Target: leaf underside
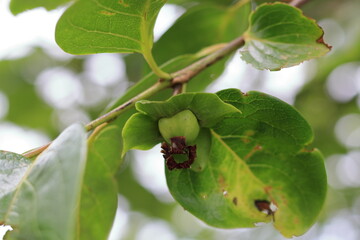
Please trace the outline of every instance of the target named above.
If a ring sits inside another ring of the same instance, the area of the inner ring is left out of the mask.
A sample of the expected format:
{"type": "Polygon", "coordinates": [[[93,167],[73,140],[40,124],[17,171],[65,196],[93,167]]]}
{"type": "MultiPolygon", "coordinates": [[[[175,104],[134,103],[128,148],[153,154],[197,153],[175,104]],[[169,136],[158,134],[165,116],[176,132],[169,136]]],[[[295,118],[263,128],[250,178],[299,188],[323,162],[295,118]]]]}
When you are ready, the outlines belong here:
{"type": "Polygon", "coordinates": [[[246,43],[241,53],[244,60],[259,69],[280,70],[281,68],[290,67],[299,64],[303,61],[322,56],[328,52],[330,47],[323,42],[323,30],[318,26],[314,20],[303,15],[300,9],[281,3],[265,4],[258,7],[250,16],[250,26],[244,36],[246,43]]]}
{"type": "Polygon", "coordinates": [[[79,195],[86,159],[86,134],[82,125],[73,125],[68,128],[41,154],[36,159],[27,170],[17,188],[11,195],[11,201],[9,201],[4,215],[2,220],[6,223],[14,226],[14,231],[8,234],[15,239],[72,239],[74,236],[76,217],[76,209],[79,199],[79,195]]]}
{"type": "Polygon", "coordinates": [[[18,185],[30,166],[32,162],[21,155],[14,153],[4,151],[0,151],[0,222],[3,222],[5,217],[7,208],[18,185]]]}

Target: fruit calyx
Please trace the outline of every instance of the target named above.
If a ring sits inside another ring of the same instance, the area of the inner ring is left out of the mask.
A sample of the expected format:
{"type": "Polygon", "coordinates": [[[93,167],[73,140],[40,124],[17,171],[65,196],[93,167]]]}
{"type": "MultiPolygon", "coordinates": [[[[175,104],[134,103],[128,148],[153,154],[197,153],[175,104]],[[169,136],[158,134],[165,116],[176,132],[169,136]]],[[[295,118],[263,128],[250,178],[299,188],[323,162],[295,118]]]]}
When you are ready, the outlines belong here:
{"type": "Polygon", "coordinates": [[[185,137],[180,136],[178,137],[174,137],[170,139],[171,143],[170,145],[164,141],[161,146],[162,150],[161,151],[165,160],[165,162],[169,170],[178,169],[183,169],[190,168],[193,163],[194,163],[196,156],[196,145],[191,146],[187,146],[185,137]],[[187,156],[187,160],[182,162],[177,162],[174,155],[185,155],[187,156]]]}

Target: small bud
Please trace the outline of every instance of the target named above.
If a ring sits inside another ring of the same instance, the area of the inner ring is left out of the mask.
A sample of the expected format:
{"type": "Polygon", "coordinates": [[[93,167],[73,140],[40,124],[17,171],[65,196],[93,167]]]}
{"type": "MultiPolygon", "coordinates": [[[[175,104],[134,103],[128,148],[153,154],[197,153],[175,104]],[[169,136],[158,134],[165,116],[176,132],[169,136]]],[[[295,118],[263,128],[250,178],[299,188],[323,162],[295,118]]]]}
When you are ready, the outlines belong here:
{"type": "Polygon", "coordinates": [[[171,142],[171,138],[180,136],[185,137],[186,143],[188,145],[192,144],[198,136],[200,129],[200,127],[196,117],[190,110],[185,110],[180,112],[169,118],[163,118],[159,120],[158,124],[160,132],[163,138],[169,143],[171,142]]]}

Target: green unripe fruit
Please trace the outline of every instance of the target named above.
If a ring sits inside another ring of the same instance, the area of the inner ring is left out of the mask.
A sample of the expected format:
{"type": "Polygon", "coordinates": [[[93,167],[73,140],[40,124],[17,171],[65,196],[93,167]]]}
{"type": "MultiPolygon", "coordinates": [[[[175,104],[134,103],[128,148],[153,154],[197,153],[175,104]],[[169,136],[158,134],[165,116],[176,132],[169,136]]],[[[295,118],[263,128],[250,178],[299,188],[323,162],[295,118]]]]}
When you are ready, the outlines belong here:
{"type": "Polygon", "coordinates": [[[175,137],[181,136],[185,137],[186,143],[188,145],[193,143],[199,134],[200,128],[198,121],[195,115],[189,110],[185,110],[180,112],[169,118],[161,118],[158,123],[159,129],[162,136],[166,141],[166,142],[170,143],[170,138],[175,137]]]}

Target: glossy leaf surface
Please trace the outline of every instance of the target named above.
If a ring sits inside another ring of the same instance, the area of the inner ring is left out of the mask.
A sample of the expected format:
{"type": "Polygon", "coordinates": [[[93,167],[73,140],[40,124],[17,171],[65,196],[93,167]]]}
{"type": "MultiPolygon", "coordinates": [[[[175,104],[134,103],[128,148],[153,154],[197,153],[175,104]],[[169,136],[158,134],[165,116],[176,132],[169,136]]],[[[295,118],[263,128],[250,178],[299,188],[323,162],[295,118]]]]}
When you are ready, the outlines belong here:
{"type": "Polygon", "coordinates": [[[60,47],[65,51],[74,54],[88,54],[110,52],[126,53],[137,52],[142,53],[146,55],[150,54],[153,43],[153,28],[157,15],[159,11],[166,1],[162,0],[125,0],[121,1],[105,0],[79,0],[72,5],[62,16],[59,21],[56,28],[56,40],[60,47]]]}
{"type": "Polygon", "coordinates": [[[310,143],[312,136],[310,127],[300,114],[291,106],[275,98],[265,94],[256,92],[251,92],[244,94],[234,88],[218,92],[219,97],[224,101],[238,108],[241,112],[229,114],[211,130],[211,143],[210,156],[205,168],[199,172],[183,169],[170,171],[166,169],[167,179],[169,188],[174,197],[184,208],[210,225],[223,228],[253,227],[258,222],[268,222],[275,219],[274,225],[283,235],[288,237],[301,235],[305,232],[314,224],[324,202],[326,193],[326,175],[322,156],[317,150],[307,149],[306,145],[310,143]],[[257,208],[254,201],[264,201],[274,204],[277,208],[273,216],[265,214],[257,208]]]}
{"type": "Polygon", "coordinates": [[[158,121],[162,118],[169,118],[186,109],[190,110],[196,117],[201,127],[207,128],[213,126],[223,118],[226,114],[238,112],[238,110],[234,107],[221,101],[216,94],[206,93],[185,93],[174,96],[166,101],[152,101],[144,100],[136,103],[136,108],[140,113],[133,115],[127,122],[123,130],[124,146],[124,153],[131,149],[139,149],[141,150],[150,149],[158,143],[164,140],[159,131],[158,121]],[[144,132],[148,132],[148,135],[144,136],[144,132]]]}
{"type": "Polygon", "coordinates": [[[124,127],[122,135],[124,140],[123,155],[130,149],[148,150],[163,140],[159,131],[157,121],[146,115],[141,113],[137,113],[132,115],[127,122],[124,127]]]}
{"type": "Polygon", "coordinates": [[[166,101],[150,101],[144,100],[136,103],[136,109],[140,112],[145,114],[151,117],[156,120],[162,118],[171,117],[177,113],[183,110],[188,109],[192,111],[196,116],[199,122],[201,127],[212,127],[225,115],[229,113],[240,112],[238,110],[229,104],[223,102],[216,94],[206,93],[184,93],[175,96],[166,101]]]}

